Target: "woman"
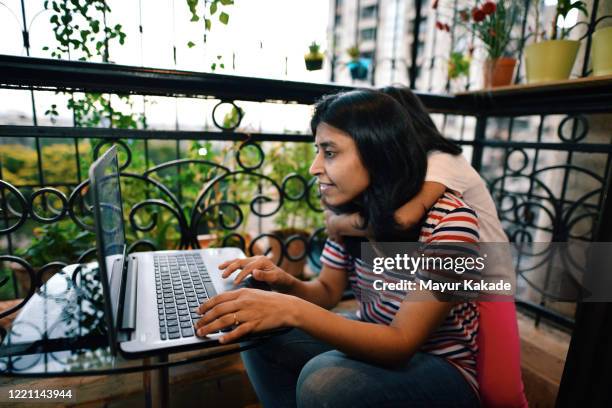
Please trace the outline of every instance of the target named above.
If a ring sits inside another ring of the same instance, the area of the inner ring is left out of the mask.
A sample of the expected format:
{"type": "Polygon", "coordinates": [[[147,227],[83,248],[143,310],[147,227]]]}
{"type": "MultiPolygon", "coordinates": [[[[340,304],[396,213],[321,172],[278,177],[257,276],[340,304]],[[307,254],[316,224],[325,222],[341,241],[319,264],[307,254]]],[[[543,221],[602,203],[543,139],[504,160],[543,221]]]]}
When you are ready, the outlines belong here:
{"type": "MultiPolygon", "coordinates": [[[[447,189],[457,193],[478,214],[480,231],[480,241],[488,243],[496,242],[507,243],[508,239],[498,218],[496,207],[484,181],[472,166],[464,158],[460,147],[440,134],[420,100],[409,88],[389,87],[381,88],[381,92],[391,96],[401,104],[412,123],[416,132],[427,154],[427,171],[424,183],[418,195],[396,210],[395,219],[405,229],[413,228],[419,223],[424,215],[442,195],[447,189]]],[[[326,231],[329,236],[337,239],[342,236],[365,236],[370,232],[360,227],[363,220],[357,214],[339,214],[332,211],[326,211],[326,231]]]]}
{"type": "MultiPolygon", "coordinates": [[[[225,278],[238,269],[237,283],[249,275],[269,283],[277,292],[243,289],[219,295],[203,304],[198,311],[204,315],[196,325],[198,335],[202,336],[235,324],[234,329],[222,338],[223,342],[235,341],[247,333],[279,327],[292,327],[296,329],[242,355],[253,386],[264,406],[415,406],[448,405],[466,407],[479,405],[475,372],[475,342],[478,326],[478,309],[470,302],[457,303],[440,301],[432,296],[426,301],[404,301],[406,293],[383,293],[370,286],[371,270],[360,259],[350,255],[342,244],[328,240],[322,257],[323,267],[318,280],[302,282],[283,271],[263,256],[231,261],[221,265],[225,278]],[[361,320],[351,320],[326,310],[338,303],[347,284],[351,286],[360,304],[361,320]]],[[[323,203],[336,211],[358,213],[377,241],[394,240],[451,241],[461,234],[461,241],[478,242],[478,224],[476,214],[457,196],[447,192],[428,213],[422,228],[407,233],[395,222],[394,211],[417,195],[424,181],[427,158],[418,134],[399,103],[389,96],[375,91],[354,91],[327,97],[317,104],[311,124],[317,153],[310,171],[318,180],[323,203]]]]}

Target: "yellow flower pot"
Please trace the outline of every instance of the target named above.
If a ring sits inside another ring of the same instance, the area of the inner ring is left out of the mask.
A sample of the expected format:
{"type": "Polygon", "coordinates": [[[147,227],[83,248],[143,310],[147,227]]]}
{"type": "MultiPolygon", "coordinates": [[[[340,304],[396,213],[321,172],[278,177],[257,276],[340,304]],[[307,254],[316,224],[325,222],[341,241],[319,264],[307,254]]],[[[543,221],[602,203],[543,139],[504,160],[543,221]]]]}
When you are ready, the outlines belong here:
{"type": "Polygon", "coordinates": [[[592,36],[592,44],[591,53],[593,72],[594,76],[612,75],[612,27],[607,27],[595,31],[592,36]]]}
{"type": "Polygon", "coordinates": [[[580,42],[572,40],[550,40],[532,44],[525,48],[525,58],[527,78],[527,83],[536,83],[558,81],[568,79],[571,73],[576,57],[579,48],[580,42]]]}

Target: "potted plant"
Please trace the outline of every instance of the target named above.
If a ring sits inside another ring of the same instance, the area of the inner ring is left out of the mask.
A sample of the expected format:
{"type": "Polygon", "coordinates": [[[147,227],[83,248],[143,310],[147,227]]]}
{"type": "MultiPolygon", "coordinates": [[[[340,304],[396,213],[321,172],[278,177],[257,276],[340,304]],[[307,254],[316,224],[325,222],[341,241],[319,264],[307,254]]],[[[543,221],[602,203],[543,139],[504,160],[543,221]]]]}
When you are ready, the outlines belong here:
{"type": "Polygon", "coordinates": [[[558,26],[561,17],[564,21],[568,14],[572,9],[576,9],[587,15],[585,3],[581,1],[559,0],[557,3],[555,15],[552,26],[550,39],[543,41],[539,41],[539,9],[536,2],[536,26],[534,43],[528,45],[525,49],[525,58],[527,79],[528,83],[535,83],[564,80],[569,78],[579,49],[580,42],[575,40],[568,40],[569,30],[563,26],[559,31],[558,26]]]}
{"type": "Polygon", "coordinates": [[[592,36],[592,45],[591,52],[593,75],[596,76],[612,75],[612,48],[610,44],[612,44],[612,26],[607,26],[609,27],[602,28],[595,31],[592,36]]]}
{"type": "Polygon", "coordinates": [[[369,69],[369,60],[361,57],[361,54],[358,46],[353,46],[347,49],[347,53],[351,59],[347,64],[352,80],[365,80],[367,77],[369,69]]]}
{"type": "Polygon", "coordinates": [[[314,71],[322,69],[323,60],[324,58],[324,54],[320,52],[320,45],[313,41],[309,47],[309,51],[304,57],[306,68],[309,71],[314,71]]]}
{"type": "MultiPolygon", "coordinates": [[[[513,56],[509,48],[511,41],[511,32],[519,17],[520,7],[519,2],[485,1],[484,3],[477,5],[471,9],[465,9],[453,14],[455,18],[455,24],[465,28],[484,44],[487,54],[483,67],[483,82],[485,88],[489,88],[510,85],[517,60],[513,56]]],[[[450,32],[449,24],[437,20],[436,27],[440,30],[450,32]]],[[[437,7],[437,2],[434,2],[434,7],[437,7]]]]}

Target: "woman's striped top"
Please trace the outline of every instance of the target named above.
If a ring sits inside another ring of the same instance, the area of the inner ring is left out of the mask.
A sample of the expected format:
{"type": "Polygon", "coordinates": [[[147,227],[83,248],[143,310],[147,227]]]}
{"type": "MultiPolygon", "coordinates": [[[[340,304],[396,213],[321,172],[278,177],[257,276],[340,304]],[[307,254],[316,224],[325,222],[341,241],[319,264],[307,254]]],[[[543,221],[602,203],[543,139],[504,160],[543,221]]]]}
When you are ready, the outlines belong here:
{"type": "MultiPolygon", "coordinates": [[[[323,263],[333,268],[346,270],[351,288],[360,305],[360,318],[365,321],[382,324],[390,324],[406,295],[406,291],[389,291],[375,290],[373,284],[375,280],[383,280],[387,282],[396,282],[407,278],[405,273],[401,274],[386,271],[381,274],[374,274],[371,267],[358,258],[352,257],[341,244],[328,240],[320,258],[323,263]]],[[[474,302],[465,301],[453,307],[444,321],[422,347],[422,351],[441,356],[458,369],[478,395],[478,384],[476,378],[476,359],[477,347],[476,338],[478,331],[478,310],[474,302]]],[[[478,219],[475,213],[463,200],[453,193],[446,192],[429,211],[420,232],[419,241],[425,243],[478,243],[479,239],[478,219]]],[[[435,281],[435,273],[427,271],[428,276],[435,281]]]]}

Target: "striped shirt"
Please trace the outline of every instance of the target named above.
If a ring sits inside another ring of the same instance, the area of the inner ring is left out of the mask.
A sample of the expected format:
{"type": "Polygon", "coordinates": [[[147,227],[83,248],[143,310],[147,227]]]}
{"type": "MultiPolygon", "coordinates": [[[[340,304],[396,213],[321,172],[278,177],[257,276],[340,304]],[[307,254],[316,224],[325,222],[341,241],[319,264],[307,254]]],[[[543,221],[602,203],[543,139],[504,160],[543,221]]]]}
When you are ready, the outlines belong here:
{"type": "MultiPolygon", "coordinates": [[[[352,257],[341,244],[328,240],[321,255],[321,261],[332,268],[343,269],[347,271],[350,286],[360,306],[360,319],[369,322],[390,325],[408,292],[400,290],[390,291],[375,290],[373,286],[375,280],[383,280],[387,282],[398,282],[407,278],[404,272],[385,271],[381,274],[375,274],[371,267],[358,258],[352,257]]],[[[465,301],[454,306],[440,326],[422,346],[421,350],[442,357],[459,370],[478,396],[478,384],[476,378],[476,359],[477,347],[476,338],[478,331],[478,310],[474,302],[465,301]]],[[[429,211],[420,232],[419,241],[425,243],[442,243],[447,242],[479,243],[479,230],[477,215],[463,200],[453,193],[446,192],[429,211]]],[[[428,278],[436,281],[435,272],[425,271],[428,278]]],[[[416,280],[424,273],[419,270],[416,274],[416,280]]]]}

